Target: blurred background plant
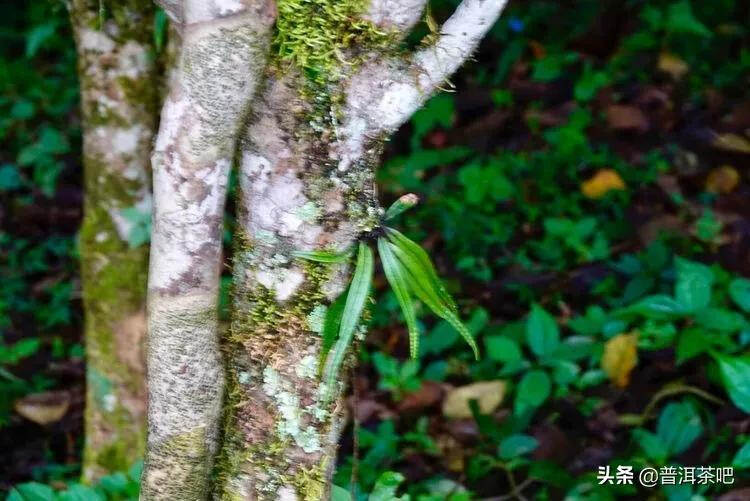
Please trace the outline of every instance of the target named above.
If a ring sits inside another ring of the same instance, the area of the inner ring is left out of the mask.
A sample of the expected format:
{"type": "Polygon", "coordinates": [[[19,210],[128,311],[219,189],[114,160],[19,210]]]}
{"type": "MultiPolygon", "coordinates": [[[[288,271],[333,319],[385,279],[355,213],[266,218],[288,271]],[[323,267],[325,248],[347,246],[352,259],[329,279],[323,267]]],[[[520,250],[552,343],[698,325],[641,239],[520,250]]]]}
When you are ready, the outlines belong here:
{"type": "MultiPolygon", "coordinates": [[[[350,402],[355,419],[343,438],[334,496],[392,500],[547,499],[588,500],[641,499],[653,492],[627,485],[598,485],[598,466],[734,466],[736,483],[657,487],[661,499],[743,499],[750,484],[750,323],[750,183],[747,166],[750,150],[750,6],[744,1],[634,0],[515,0],[471,63],[455,79],[456,91],[436,95],[390,143],[379,181],[384,205],[411,191],[423,202],[398,218],[397,226],[427,249],[483,351],[478,363],[456,331],[417,308],[422,337],[419,360],[409,360],[409,344],[398,302],[380,273],[375,280],[377,295],[350,402]]],[[[0,200],[0,486],[12,500],[136,499],[139,466],[104,478],[98,486],[78,485],[84,380],[76,235],[81,216],[80,127],[74,49],[63,3],[46,0],[0,7],[0,200]]],[[[439,21],[458,2],[434,0],[431,13],[439,21]]],[[[425,21],[410,40],[415,43],[430,30],[425,21]]]]}

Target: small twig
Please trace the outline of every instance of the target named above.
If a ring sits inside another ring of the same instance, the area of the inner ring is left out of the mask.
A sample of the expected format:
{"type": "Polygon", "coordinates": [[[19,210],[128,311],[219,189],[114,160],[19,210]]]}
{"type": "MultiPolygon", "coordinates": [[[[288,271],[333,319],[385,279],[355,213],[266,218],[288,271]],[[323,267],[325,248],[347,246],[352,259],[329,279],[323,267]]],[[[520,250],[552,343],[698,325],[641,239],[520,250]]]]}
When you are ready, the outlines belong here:
{"type": "Polygon", "coordinates": [[[639,426],[653,417],[652,413],[655,407],[664,399],[678,394],[687,393],[693,394],[717,405],[722,405],[726,404],[723,400],[697,387],[677,383],[668,386],[655,393],[640,415],[635,416],[635,420],[622,424],[627,424],[639,426]]]}

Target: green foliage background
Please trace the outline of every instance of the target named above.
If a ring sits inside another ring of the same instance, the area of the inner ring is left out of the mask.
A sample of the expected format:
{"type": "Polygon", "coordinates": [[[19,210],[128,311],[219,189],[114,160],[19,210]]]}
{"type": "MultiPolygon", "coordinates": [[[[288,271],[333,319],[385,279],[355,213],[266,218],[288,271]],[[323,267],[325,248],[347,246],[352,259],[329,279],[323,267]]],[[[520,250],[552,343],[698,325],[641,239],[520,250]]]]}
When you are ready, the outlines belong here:
{"type": "MultiPolygon", "coordinates": [[[[397,300],[382,277],[375,279],[376,301],[352,396],[358,419],[345,433],[336,481],[340,497],[353,485],[357,498],[434,500],[507,499],[707,499],[750,485],[750,351],[750,185],[747,168],[750,151],[750,6],[744,1],[635,0],[513,1],[473,61],[454,80],[456,91],[436,95],[391,142],[378,180],[384,206],[408,191],[418,194],[423,203],[398,218],[395,225],[427,249],[483,352],[478,362],[450,325],[416,309],[422,336],[419,360],[410,360],[408,339],[397,300]],[[598,485],[598,466],[618,467],[734,466],[734,485],[678,485],[646,489],[633,485],[598,485]],[[502,404],[483,415],[475,405],[472,418],[454,419],[444,416],[440,405],[453,389],[475,382],[502,380],[507,386],[502,404]],[[637,334],[636,359],[616,386],[601,363],[606,350],[614,350],[627,333],[637,334]],[[622,185],[594,199],[581,186],[604,170],[616,173],[622,185]]],[[[7,499],[134,499],[138,469],[116,473],[93,488],[75,485],[80,451],[83,377],[80,300],[75,235],[81,214],[80,134],[74,48],[62,3],[42,1],[0,6],[0,277],[0,489],[31,481],[11,492],[7,499]],[[73,404],[64,419],[43,429],[12,412],[17,398],[51,389],[69,392],[73,404]]],[[[431,10],[441,20],[457,2],[436,0],[431,10]]],[[[429,33],[423,22],[411,41],[429,33]]]]}

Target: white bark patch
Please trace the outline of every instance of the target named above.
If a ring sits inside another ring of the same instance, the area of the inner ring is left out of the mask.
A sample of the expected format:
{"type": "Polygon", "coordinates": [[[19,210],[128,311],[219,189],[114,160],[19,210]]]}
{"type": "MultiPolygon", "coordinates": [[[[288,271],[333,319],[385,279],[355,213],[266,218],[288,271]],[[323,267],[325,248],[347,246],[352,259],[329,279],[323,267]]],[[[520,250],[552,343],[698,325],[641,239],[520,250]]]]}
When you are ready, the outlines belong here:
{"type": "Polygon", "coordinates": [[[316,430],[313,426],[304,424],[306,411],[300,407],[299,398],[292,384],[284,379],[278,372],[268,365],[263,372],[263,391],[267,396],[272,398],[276,405],[280,418],[277,424],[277,432],[282,438],[287,437],[292,438],[298,446],[308,453],[316,452],[321,450],[320,439],[316,430]]]}
{"type": "Polygon", "coordinates": [[[372,0],[365,18],[371,21],[378,26],[385,28],[392,28],[400,31],[405,32],[415,25],[421,18],[427,0],[372,0]]]}
{"type": "Polygon", "coordinates": [[[277,492],[279,501],[298,501],[298,497],[294,488],[286,486],[279,488],[278,494],[277,492]]]}
{"type": "Polygon", "coordinates": [[[269,290],[273,292],[277,301],[285,301],[292,297],[299,287],[304,281],[304,274],[299,270],[295,268],[288,269],[284,268],[268,268],[257,272],[255,276],[258,282],[269,290]]]}
{"type": "Polygon", "coordinates": [[[102,31],[88,28],[80,30],[80,48],[84,50],[101,53],[110,53],[114,51],[115,47],[115,42],[102,31]]]}
{"type": "Polygon", "coordinates": [[[114,149],[114,153],[119,155],[130,154],[137,148],[141,137],[142,129],[140,125],[134,125],[133,127],[115,130],[111,136],[114,149]]]}
{"type": "Polygon", "coordinates": [[[124,76],[132,79],[136,79],[140,77],[148,70],[151,65],[149,59],[149,50],[141,44],[131,40],[124,44],[119,53],[118,57],[120,61],[118,65],[125,70],[123,74],[124,76]]]}

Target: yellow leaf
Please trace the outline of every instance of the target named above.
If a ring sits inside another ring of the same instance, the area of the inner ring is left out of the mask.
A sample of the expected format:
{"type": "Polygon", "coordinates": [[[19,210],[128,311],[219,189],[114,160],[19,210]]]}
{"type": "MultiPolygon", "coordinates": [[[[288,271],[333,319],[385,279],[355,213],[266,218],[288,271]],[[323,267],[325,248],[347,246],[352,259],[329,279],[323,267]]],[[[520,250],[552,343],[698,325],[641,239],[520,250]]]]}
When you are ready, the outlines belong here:
{"type": "Polygon", "coordinates": [[[611,190],[625,190],[625,183],[616,171],[611,169],[601,169],[593,176],[581,184],[581,192],[588,198],[597,199],[602,197],[611,190]]]}
{"type": "Polygon", "coordinates": [[[658,69],[663,72],[670,75],[675,80],[680,80],[689,70],[689,66],[685,61],[671,53],[663,52],[659,55],[658,64],[658,69]]]}
{"type": "Polygon", "coordinates": [[[471,418],[472,414],[469,403],[472,400],[477,400],[480,411],[484,414],[488,414],[494,411],[501,403],[505,395],[506,383],[500,380],[494,381],[487,381],[475,383],[453,389],[447,394],[442,407],[443,414],[447,417],[452,419],[471,418]]]}
{"type": "Polygon", "coordinates": [[[714,193],[729,193],[735,189],[738,184],[741,176],[733,166],[725,165],[714,169],[708,174],[705,185],[706,191],[714,193]]]}
{"type": "Polygon", "coordinates": [[[14,410],[23,417],[40,425],[47,425],[59,421],[67,412],[70,406],[71,401],[70,396],[66,391],[50,391],[28,395],[14,403],[14,410]]]}
{"type": "Polygon", "coordinates": [[[732,133],[727,133],[714,135],[713,145],[717,148],[729,151],[748,154],[750,151],[750,141],[740,135],[732,133]]]}
{"type": "Polygon", "coordinates": [[[601,367],[607,374],[612,382],[618,387],[623,388],[628,385],[631,371],[637,365],[637,333],[624,333],[616,336],[606,342],[603,355],[601,361],[601,367]]]}

